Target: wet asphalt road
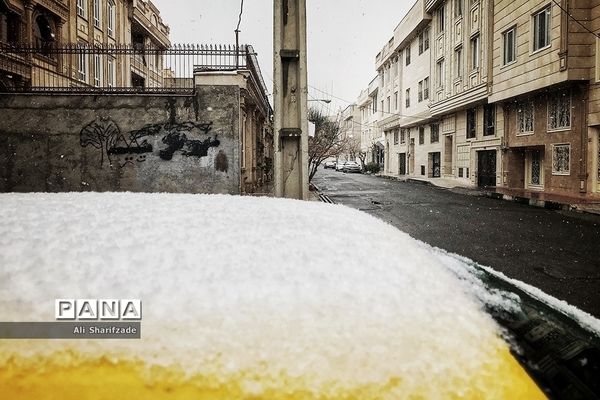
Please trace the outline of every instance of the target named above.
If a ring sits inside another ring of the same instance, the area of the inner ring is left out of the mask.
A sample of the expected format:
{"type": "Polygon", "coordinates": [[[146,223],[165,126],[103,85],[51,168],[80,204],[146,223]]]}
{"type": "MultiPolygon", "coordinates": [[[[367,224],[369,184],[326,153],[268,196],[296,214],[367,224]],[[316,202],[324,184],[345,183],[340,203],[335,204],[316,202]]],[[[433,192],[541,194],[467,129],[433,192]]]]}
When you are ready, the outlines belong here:
{"type": "Polygon", "coordinates": [[[336,203],[346,205],[372,214],[417,238],[432,245],[467,257],[483,265],[489,266],[513,278],[523,281],[600,318],[600,216],[562,211],[555,211],[484,197],[477,192],[463,189],[443,189],[419,183],[396,181],[362,174],[346,174],[321,168],[313,180],[321,192],[329,197],[336,203]]]}

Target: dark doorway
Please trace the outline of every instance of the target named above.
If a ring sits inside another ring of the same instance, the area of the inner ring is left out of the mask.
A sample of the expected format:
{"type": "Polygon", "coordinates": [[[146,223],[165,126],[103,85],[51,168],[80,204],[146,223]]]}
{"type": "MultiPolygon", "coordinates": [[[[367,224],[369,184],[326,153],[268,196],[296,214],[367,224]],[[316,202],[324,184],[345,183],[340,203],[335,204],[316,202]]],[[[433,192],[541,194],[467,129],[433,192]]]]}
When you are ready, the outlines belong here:
{"type": "Polygon", "coordinates": [[[132,86],[132,87],[136,88],[141,89],[145,88],[145,79],[142,77],[132,72],[131,74],[132,86]]]}
{"type": "Polygon", "coordinates": [[[399,155],[399,175],[406,175],[406,153],[402,153],[400,154],[399,155]]]}
{"type": "Polygon", "coordinates": [[[491,187],[496,186],[496,150],[491,150],[489,151],[478,151],[478,187],[491,187]]]}
{"type": "Polygon", "coordinates": [[[438,178],[441,177],[441,156],[440,152],[433,152],[435,153],[430,153],[431,161],[431,166],[432,170],[431,171],[432,175],[430,175],[434,178],[438,178]]]}

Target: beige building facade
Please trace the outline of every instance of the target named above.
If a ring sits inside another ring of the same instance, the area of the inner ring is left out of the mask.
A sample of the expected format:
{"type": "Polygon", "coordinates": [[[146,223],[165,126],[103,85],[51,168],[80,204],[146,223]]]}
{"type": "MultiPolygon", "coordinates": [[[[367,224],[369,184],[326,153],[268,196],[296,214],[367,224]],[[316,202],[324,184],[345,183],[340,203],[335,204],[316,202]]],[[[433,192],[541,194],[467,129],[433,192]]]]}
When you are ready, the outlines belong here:
{"type": "Polygon", "coordinates": [[[376,57],[376,65],[379,74],[380,90],[383,96],[382,109],[382,118],[379,124],[380,130],[384,132],[386,151],[385,173],[392,175],[422,177],[440,177],[442,170],[442,147],[439,134],[439,124],[433,117],[430,110],[431,84],[430,69],[431,34],[431,19],[425,9],[423,0],[418,0],[394,30],[394,35],[376,57]]]}
{"type": "Polygon", "coordinates": [[[359,154],[362,148],[361,115],[361,111],[356,104],[351,104],[341,111],[338,119],[340,127],[341,137],[346,142],[346,150],[342,157],[344,159],[350,161],[355,161],[360,163],[360,159],[359,154]]]}
{"type": "Polygon", "coordinates": [[[0,42],[6,45],[16,45],[32,49],[25,52],[0,55],[0,85],[6,89],[14,87],[115,87],[158,87],[164,85],[163,51],[170,46],[168,26],[163,23],[158,9],[150,1],[128,0],[0,0],[0,42]],[[137,49],[134,51],[105,51],[113,46],[117,48],[137,49]]]}
{"type": "Polygon", "coordinates": [[[456,179],[466,184],[488,187],[502,185],[502,156],[501,152],[503,132],[501,124],[502,118],[502,111],[492,104],[488,104],[489,87],[491,74],[490,66],[493,30],[492,18],[493,0],[428,0],[426,4],[426,11],[432,15],[432,25],[433,41],[431,55],[432,91],[431,112],[440,122],[440,133],[444,148],[443,177],[456,179]]]}
{"type": "Polygon", "coordinates": [[[368,87],[361,92],[357,101],[357,105],[361,118],[361,151],[365,156],[365,161],[367,164],[372,163],[383,165],[384,161],[384,138],[382,133],[379,128],[378,123],[381,117],[381,111],[379,107],[379,94],[378,77],[376,77],[369,83],[368,87]]]}
{"type": "Polygon", "coordinates": [[[594,200],[599,193],[598,182],[600,176],[598,147],[599,143],[598,94],[596,70],[596,37],[583,27],[598,31],[598,17],[589,22],[589,16],[600,10],[598,1],[581,2],[527,1],[500,1],[494,4],[493,82],[489,100],[503,110],[505,136],[503,166],[503,183],[506,188],[533,198],[546,199],[567,196],[578,201],[594,200]],[[583,21],[581,26],[576,20],[583,21]]]}

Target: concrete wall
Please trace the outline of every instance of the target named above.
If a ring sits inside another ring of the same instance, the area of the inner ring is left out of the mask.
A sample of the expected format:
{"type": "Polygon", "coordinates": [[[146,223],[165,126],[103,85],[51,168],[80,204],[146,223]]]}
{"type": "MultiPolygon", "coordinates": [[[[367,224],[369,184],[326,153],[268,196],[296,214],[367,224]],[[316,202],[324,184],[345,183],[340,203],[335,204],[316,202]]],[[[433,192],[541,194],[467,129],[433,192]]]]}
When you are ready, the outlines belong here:
{"type": "Polygon", "coordinates": [[[200,86],[195,96],[137,95],[3,95],[0,99],[0,192],[126,191],[141,192],[240,193],[239,158],[239,88],[231,86],[200,86]]]}

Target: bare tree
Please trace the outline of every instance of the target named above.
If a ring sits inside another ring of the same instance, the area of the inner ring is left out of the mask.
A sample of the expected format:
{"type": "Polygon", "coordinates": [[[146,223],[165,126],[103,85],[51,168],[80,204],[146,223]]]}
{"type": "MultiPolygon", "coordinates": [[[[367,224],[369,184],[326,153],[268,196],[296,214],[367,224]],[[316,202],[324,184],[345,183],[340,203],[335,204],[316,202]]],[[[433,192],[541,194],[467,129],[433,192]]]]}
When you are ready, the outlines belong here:
{"type": "Polygon", "coordinates": [[[322,162],[328,158],[333,157],[338,157],[347,150],[347,141],[343,136],[340,127],[339,122],[333,121],[316,108],[310,108],[308,115],[309,121],[315,124],[315,137],[309,137],[308,151],[309,159],[309,182],[313,178],[322,162]]]}

